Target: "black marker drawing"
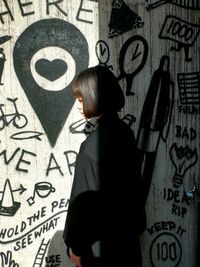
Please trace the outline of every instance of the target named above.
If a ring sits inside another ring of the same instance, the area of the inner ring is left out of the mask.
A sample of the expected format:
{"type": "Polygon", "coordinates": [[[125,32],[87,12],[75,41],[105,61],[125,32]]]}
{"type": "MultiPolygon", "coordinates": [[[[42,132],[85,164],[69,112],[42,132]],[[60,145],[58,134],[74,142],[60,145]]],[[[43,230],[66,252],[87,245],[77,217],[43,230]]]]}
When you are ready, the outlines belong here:
{"type": "Polygon", "coordinates": [[[170,16],[166,16],[166,18],[160,33],[159,34],[159,38],[163,39],[167,39],[177,43],[177,48],[173,45],[171,48],[171,50],[179,51],[183,48],[185,52],[185,58],[186,62],[189,62],[193,60],[189,57],[189,50],[192,45],[193,45],[199,34],[200,30],[200,25],[190,23],[174,16],[168,15],[170,16]]]}
{"type": "Polygon", "coordinates": [[[0,266],[3,267],[20,267],[20,265],[13,260],[12,253],[11,251],[7,251],[7,253],[1,252],[0,253],[0,266]]]}
{"type": "Polygon", "coordinates": [[[141,156],[143,159],[143,163],[141,172],[144,179],[145,189],[145,194],[147,198],[150,186],[158,147],[160,139],[161,137],[165,142],[168,134],[168,130],[165,131],[165,128],[169,128],[171,117],[170,113],[171,113],[170,109],[172,109],[172,99],[170,99],[173,94],[170,77],[169,68],[169,57],[163,56],[160,61],[159,67],[154,73],[152,77],[151,81],[144,104],[141,116],[139,129],[137,139],[138,148],[139,148],[141,152],[141,156]]]}
{"type": "Polygon", "coordinates": [[[42,241],[39,248],[33,264],[32,267],[41,267],[47,251],[50,241],[50,238],[45,244],[45,239],[42,239],[42,241]]]}
{"type": "Polygon", "coordinates": [[[0,152],[0,156],[2,156],[3,161],[5,165],[9,165],[12,162],[16,160],[16,165],[15,170],[21,172],[28,173],[28,171],[27,166],[31,165],[30,157],[36,157],[36,154],[30,151],[22,149],[19,148],[21,147],[17,147],[11,154],[11,156],[9,155],[8,157],[8,151],[9,150],[5,149],[1,151],[0,152]]]}
{"type": "Polygon", "coordinates": [[[179,91],[180,101],[182,105],[187,104],[200,104],[200,72],[194,72],[190,73],[178,73],[177,76],[178,85],[179,91]]]}
{"type": "MultiPolygon", "coordinates": [[[[19,192],[19,193],[21,196],[24,192],[25,191],[28,189],[24,188],[25,187],[21,184],[20,183],[20,187],[17,189],[12,190],[12,192],[19,192]]],[[[3,195],[4,191],[0,191],[0,193],[2,193],[3,195]]],[[[10,183],[8,179],[7,178],[8,182],[9,183],[10,183]]]]}
{"type": "MultiPolygon", "coordinates": [[[[160,137],[162,137],[162,132],[167,123],[167,119],[169,115],[170,105],[171,101],[170,96],[171,85],[169,69],[169,57],[163,56],[160,61],[159,67],[154,73],[152,77],[151,81],[144,104],[142,112],[138,136],[138,147],[142,150],[148,152],[156,152],[160,137]]],[[[168,137],[165,137],[164,140],[168,137]]]]}
{"type": "MultiPolygon", "coordinates": [[[[61,254],[55,254],[57,255],[52,255],[45,257],[45,261],[47,265],[46,265],[47,267],[50,266],[54,266],[59,267],[62,261],[61,260],[61,254]]],[[[53,238],[51,241],[52,244],[53,240],[52,242],[53,238]]],[[[59,237],[62,238],[62,236],[59,237]]],[[[56,234],[57,236],[57,231],[56,234]]]]}
{"type": "Polygon", "coordinates": [[[178,238],[173,233],[165,232],[161,232],[163,233],[157,235],[155,239],[152,242],[150,249],[150,256],[151,264],[153,267],[162,266],[177,267],[179,264],[181,260],[182,256],[182,249],[181,244],[178,238]]]}
{"type": "Polygon", "coordinates": [[[85,22],[86,23],[93,24],[93,22],[87,18],[86,19],[85,13],[91,14],[92,12],[92,10],[84,8],[83,9],[84,0],[81,0],[80,3],[79,9],[78,10],[77,15],[76,17],[77,21],[85,22]],[[81,13],[84,12],[84,18],[81,18],[81,13]]]}
{"type": "Polygon", "coordinates": [[[61,167],[58,163],[53,153],[51,153],[50,156],[48,164],[46,171],[46,176],[48,176],[50,172],[50,171],[57,170],[58,170],[61,176],[64,176],[64,174],[61,169],[61,167]]]}
{"type": "Polygon", "coordinates": [[[16,220],[12,220],[12,225],[5,225],[5,229],[1,227],[0,246],[9,244],[13,244],[14,251],[20,251],[26,248],[36,240],[38,240],[44,235],[50,235],[49,231],[56,230],[59,222],[62,221],[63,216],[67,212],[69,204],[69,199],[62,198],[55,201],[48,203],[50,210],[53,215],[47,215],[47,211],[48,207],[44,206],[39,209],[34,209],[35,212],[29,214],[29,217],[27,217],[23,220],[18,221],[16,220]],[[26,227],[29,226],[29,229],[26,227]]]}
{"type": "Polygon", "coordinates": [[[3,85],[2,80],[2,76],[3,72],[6,59],[5,55],[3,51],[3,49],[4,48],[0,47],[0,85],[3,85]]]}
{"type": "Polygon", "coordinates": [[[54,192],[56,191],[55,189],[50,182],[39,182],[35,184],[34,193],[33,191],[33,196],[29,197],[27,200],[27,201],[30,206],[34,204],[35,202],[35,198],[36,194],[41,198],[45,198],[49,196],[49,194],[54,192]]]}
{"type": "Polygon", "coordinates": [[[178,188],[179,186],[183,184],[183,180],[187,171],[194,165],[195,165],[198,159],[197,151],[196,147],[195,149],[191,149],[188,145],[184,147],[182,146],[178,147],[176,143],[175,143],[171,146],[170,151],[170,158],[175,168],[175,172],[173,178],[173,183],[174,187],[178,188]]]}
{"type": "Polygon", "coordinates": [[[120,80],[125,77],[127,84],[126,93],[127,97],[129,95],[135,95],[133,94],[135,93],[131,92],[133,79],[141,70],[144,66],[146,62],[148,55],[148,45],[146,41],[142,36],[136,35],[135,35],[126,41],[121,49],[119,57],[119,62],[120,74],[118,78],[118,80],[120,80]]]}
{"type": "Polygon", "coordinates": [[[45,88],[34,79],[33,72],[30,65],[32,59],[39,51],[55,47],[60,50],[60,54],[68,54],[73,60],[76,63],[72,66],[66,62],[65,63],[60,60],[58,60],[51,62],[52,58],[39,58],[40,62],[35,62],[35,73],[41,77],[45,76],[47,78],[45,83],[50,82],[61,74],[58,65],[65,66],[66,73],[64,73],[64,78],[71,75],[72,71],[75,75],[88,67],[89,61],[89,54],[87,41],[79,29],[69,22],[59,19],[54,18],[41,20],[29,26],[19,37],[15,45],[13,54],[15,70],[20,83],[41,123],[51,145],[54,146],[75,101],[71,88],[72,84],[72,80],[60,90],[56,91],[51,91],[45,88]],[[54,62],[59,70],[56,74],[48,73],[48,71],[55,71],[55,66],[51,67],[54,62]],[[51,65],[50,69],[41,71],[41,64],[47,66],[51,65]]]}
{"type": "Polygon", "coordinates": [[[176,189],[177,190],[174,190],[170,188],[164,188],[163,195],[163,199],[167,201],[169,204],[171,201],[171,211],[172,215],[175,215],[183,218],[187,213],[187,209],[190,205],[190,200],[187,194],[184,190],[182,192],[176,189]]]}
{"type": "Polygon", "coordinates": [[[178,112],[181,114],[192,114],[196,115],[200,114],[200,106],[192,105],[178,105],[177,108],[178,108],[178,112]]]}
{"type": "Polygon", "coordinates": [[[136,117],[135,116],[130,114],[127,114],[121,119],[125,122],[131,127],[134,122],[136,122],[136,117]]]}
{"type": "Polygon", "coordinates": [[[90,120],[82,119],[79,120],[73,123],[69,126],[69,129],[72,134],[82,133],[87,134],[92,133],[90,132],[94,131],[97,121],[96,118],[91,118],[90,120]]]}
{"type": "MultiPolygon", "coordinates": [[[[60,3],[62,2],[60,0],[58,1],[46,1],[46,14],[49,15],[50,15],[51,11],[50,13],[50,8],[52,5],[54,9],[54,6],[57,10],[58,13],[58,11],[60,12],[66,17],[69,15],[63,10],[59,4],[60,3]]],[[[33,14],[31,13],[33,12],[25,13],[23,11],[20,13],[25,16],[33,14]]],[[[23,10],[22,3],[21,6],[19,1],[19,6],[22,11],[23,10]]]]}
{"type": "Polygon", "coordinates": [[[187,140],[191,140],[191,141],[196,139],[197,137],[197,131],[192,127],[189,128],[189,130],[186,126],[184,127],[180,125],[176,125],[175,128],[176,126],[176,135],[174,135],[178,138],[183,138],[181,139],[186,138],[187,140]]]}
{"type": "Polygon", "coordinates": [[[4,35],[6,36],[1,36],[0,39],[0,45],[10,40],[11,40],[12,36],[8,35],[4,35]]]}
{"type": "Polygon", "coordinates": [[[11,185],[9,179],[7,179],[4,185],[3,193],[2,198],[0,201],[0,215],[7,216],[14,216],[17,211],[20,207],[21,203],[14,201],[13,191],[11,187],[11,185]]]}
{"type": "Polygon", "coordinates": [[[86,119],[81,119],[77,121],[72,123],[69,127],[70,133],[74,134],[79,133],[84,133],[84,128],[86,123],[86,119]]]}
{"type": "MultiPolygon", "coordinates": [[[[0,49],[0,85],[3,85],[2,80],[2,76],[3,72],[6,59],[3,48],[1,46],[0,49]]],[[[12,38],[12,36],[6,35],[1,37],[0,38],[0,45],[8,41],[12,38]]]]}
{"type": "Polygon", "coordinates": [[[97,125],[98,121],[97,123],[97,118],[94,117],[88,120],[87,121],[84,128],[84,132],[86,135],[92,133],[95,129],[97,125]]]}
{"type": "Polygon", "coordinates": [[[11,135],[11,137],[9,138],[16,140],[24,140],[35,139],[40,141],[42,140],[40,136],[44,134],[43,133],[35,131],[22,131],[11,135]]]}
{"type": "Polygon", "coordinates": [[[186,230],[179,225],[176,225],[176,223],[170,220],[171,221],[165,221],[155,222],[154,224],[147,228],[148,233],[152,236],[152,235],[156,234],[162,230],[165,231],[172,231],[174,232],[181,237],[186,233],[186,230]]]}
{"type": "Polygon", "coordinates": [[[112,4],[111,19],[110,17],[109,28],[109,37],[112,38],[115,36],[117,36],[131,30],[135,28],[140,28],[144,26],[144,22],[142,20],[140,16],[139,16],[126,5],[123,0],[113,0],[112,4]]]}
{"type": "Polygon", "coordinates": [[[75,165],[77,154],[77,152],[72,150],[68,150],[70,151],[65,151],[64,154],[66,158],[69,171],[70,175],[73,175],[73,173],[75,165]]]}
{"type": "Polygon", "coordinates": [[[19,113],[16,102],[18,98],[7,98],[7,100],[11,102],[14,108],[14,113],[6,114],[5,113],[2,107],[4,106],[4,104],[0,104],[0,113],[1,111],[0,118],[0,130],[4,129],[4,127],[8,127],[12,122],[12,125],[18,129],[20,129],[26,126],[28,122],[28,121],[25,115],[21,113],[19,113]]]}
{"type": "MultiPolygon", "coordinates": [[[[153,3],[147,5],[149,6],[146,7],[147,11],[149,11],[155,8],[164,4],[173,4],[186,9],[196,10],[200,10],[200,4],[199,0],[154,0],[153,3]]],[[[145,0],[147,1],[149,0],[145,0]]]]}
{"type": "Polygon", "coordinates": [[[99,65],[101,65],[106,66],[112,70],[113,70],[113,66],[111,65],[107,65],[108,62],[110,58],[110,51],[108,45],[105,41],[101,40],[99,40],[96,44],[95,49],[96,55],[99,61],[99,65]]]}

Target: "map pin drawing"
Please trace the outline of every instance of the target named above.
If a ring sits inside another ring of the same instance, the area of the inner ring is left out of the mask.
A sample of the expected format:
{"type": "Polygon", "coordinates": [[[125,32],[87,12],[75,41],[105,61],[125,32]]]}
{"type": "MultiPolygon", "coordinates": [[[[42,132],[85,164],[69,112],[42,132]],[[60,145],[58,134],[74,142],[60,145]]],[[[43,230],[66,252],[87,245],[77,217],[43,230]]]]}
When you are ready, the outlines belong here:
{"type": "Polygon", "coordinates": [[[74,103],[75,99],[72,93],[72,82],[74,77],[83,70],[88,67],[89,61],[88,43],[81,31],[72,24],[60,19],[55,18],[51,19],[46,19],[38,21],[29,26],[19,37],[16,42],[13,52],[13,58],[14,68],[19,81],[30,103],[42,125],[51,146],[54,146],[74,103]]]}

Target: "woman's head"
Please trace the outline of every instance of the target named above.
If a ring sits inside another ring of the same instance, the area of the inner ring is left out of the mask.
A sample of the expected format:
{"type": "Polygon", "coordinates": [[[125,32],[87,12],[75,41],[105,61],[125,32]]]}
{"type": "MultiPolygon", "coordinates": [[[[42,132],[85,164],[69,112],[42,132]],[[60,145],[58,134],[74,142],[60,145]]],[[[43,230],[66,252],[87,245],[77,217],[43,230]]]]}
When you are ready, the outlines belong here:
{"type": "Polygon", "coordinates": [[[89,118],[106,114],[115,113],[119,111],[124,105],[125,101],[123,93],[121,88],[116,78],[112,72],[106,67],[102,66],[94,66],[96,67],[91,67],[83,71],[78,75],[73,84],[73,92],[75,96],[78,100],[82,101],[84,117],[89,118]]]}

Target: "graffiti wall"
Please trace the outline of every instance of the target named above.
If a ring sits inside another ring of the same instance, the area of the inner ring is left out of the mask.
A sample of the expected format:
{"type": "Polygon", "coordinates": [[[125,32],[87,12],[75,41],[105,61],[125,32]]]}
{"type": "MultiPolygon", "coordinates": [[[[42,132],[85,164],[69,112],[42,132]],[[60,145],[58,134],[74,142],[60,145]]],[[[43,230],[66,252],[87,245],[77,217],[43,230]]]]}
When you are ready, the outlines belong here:
{"type": "MultiPolygon", "coordinates": [[[[20,0],[1,0],[0,5],[0,188],[0,267],[45,267],[66,266],[71,267],[62,238],[62,233],[67,213],[76,157],[81,143],[95,127],[95,121],[87,121],[81,117],[76,107],[76,101],[72,94],[72,82],[75,76],[84,69],[98,64],[106,66],[113,71],[122,87],[126,100],[125,106],[119,115],[133,130],[143,157],[142,176],[145,182],[147,221],[147,228],[141,238],[144,267],[197,267],[199,263],[198,255],[200,238],[200,203],[199,159],[200,145],[200,67],[199,62],[200,4],[198,0],[99,0],[34,0],[30,1],[20,0]]],[[[136,217],[133,205],[132,215],[136,217]]]]}

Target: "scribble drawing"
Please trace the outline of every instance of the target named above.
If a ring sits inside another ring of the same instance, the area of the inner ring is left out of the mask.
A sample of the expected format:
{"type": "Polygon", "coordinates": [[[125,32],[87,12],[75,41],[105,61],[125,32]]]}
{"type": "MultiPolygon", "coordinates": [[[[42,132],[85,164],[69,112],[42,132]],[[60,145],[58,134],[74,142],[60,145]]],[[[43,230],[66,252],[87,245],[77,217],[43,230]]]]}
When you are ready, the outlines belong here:
{"type": "Polygon", "coordinates": [[[149,11],[155,8],[164,4],[170,3],[186,9],[199,10],[200,8],[200,1],[198,0],[155,0],[157,1],[153,1],[155,2],[151,4],[148,4],[146,8],[147,10],[148,11],[149,11]]]}
{"type": "Polygon", "coordinates": [[[139,28],[143,27],[144,23],[142,20],[140,16],[139,16],[126,5],[123,0],[113,0],[112,4],[111,19],[110,17],[109,28],[109,37],[112,38],[115,36],[117,36],[125,32],[129,31],[134,28],[139,28]]]}
{"type": "Polygon", "coordinates": [[[13,105],[14,109],[14,113],[6,114],[5,113],[2,107],[4,106],[4,104],[0,104],[0,113],[1,111],[0,120],[0,130],[4,129],[4,128],[9,126],[12,122],[12,125],[18,129],[25,127],[27,125],[28,121],[25,115],[21,113],[19,113],[16,102],[19,99],[17,98],[7,98],[7,100],[11,102],[13,105]]]}
{"type": "Polygon", "coordinates": [[[200,72],[195,72],[193,73],[179,73],[177,76],[178,85],[181,104],[200,104],[200,72]]]}
{"type": "Polygon", "coordinates": [[[50,242],[50,238],[47,243],[45,243],[45,239],[43,239],[38,250],[37,254],[32,267],[41,267],[46,253],[48,246],[50,242]]]}

